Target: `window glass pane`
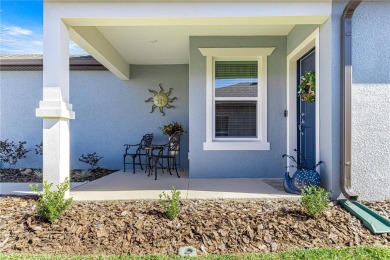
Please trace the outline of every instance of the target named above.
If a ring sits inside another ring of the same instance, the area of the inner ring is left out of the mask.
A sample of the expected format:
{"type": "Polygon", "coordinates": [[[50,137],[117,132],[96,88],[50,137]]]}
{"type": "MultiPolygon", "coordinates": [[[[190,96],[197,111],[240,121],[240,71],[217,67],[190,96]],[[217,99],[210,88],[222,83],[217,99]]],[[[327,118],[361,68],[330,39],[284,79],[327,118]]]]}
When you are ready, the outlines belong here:
{"type": "Polygon", "coordinates": [[[258,61],[215,61],[215,97],[257,97],[258,81],[258,61]]]}
{"type": "Polygon", "coordinates": [[[257,101],[216,101],[215,104],[215,138],[256,138],[257,136],[257,108],[257,101]]]}

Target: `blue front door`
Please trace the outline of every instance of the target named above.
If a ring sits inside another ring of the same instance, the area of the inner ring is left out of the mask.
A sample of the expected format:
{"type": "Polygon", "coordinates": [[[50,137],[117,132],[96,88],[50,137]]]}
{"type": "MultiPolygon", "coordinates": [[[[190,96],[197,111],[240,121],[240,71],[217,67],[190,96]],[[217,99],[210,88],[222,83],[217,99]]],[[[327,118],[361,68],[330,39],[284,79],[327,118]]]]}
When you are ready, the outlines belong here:
{"type": "MultiPolygon", "coordinates": [[[[301,100],[301,98],[297,95],[297,124],[298,128],[297,135],[297,149],[301,157],[298,157],[299,162],[305,164],[307,168],[314,167],[315,163],[316,154],[315,121],[315,103],[306,102],[301,100]]],[[[313,49],[298,60],[298,82],[302,76],[304,76],[306,71],[310,71],[315,72],[315,50],[313,49]]],[[[296,84],[300,85],[300,82],[296,84]]]]}

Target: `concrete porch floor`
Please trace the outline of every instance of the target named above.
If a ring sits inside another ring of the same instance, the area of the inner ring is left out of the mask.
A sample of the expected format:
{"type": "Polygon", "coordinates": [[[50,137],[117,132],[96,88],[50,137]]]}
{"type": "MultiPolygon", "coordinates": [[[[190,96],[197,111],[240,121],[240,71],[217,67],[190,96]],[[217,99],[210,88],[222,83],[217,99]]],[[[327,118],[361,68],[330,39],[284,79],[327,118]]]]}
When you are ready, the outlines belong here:
{"type": "MultiPolygon", "coordinates": [[[[239,178],[209,179],[200,179],[188,178],[188,171],[179,172],[181,178],[178,178],[174,172],[172,176],[167,173],[159,173],[156,181],[153,176],[148,177],[143,171],[138,170],[136,173],[119,171],[91,182],[75,183],[71,183],[71,189],[70,194],[75,201],[88,201],[121,200],[158,199],[161,192],[164,191],[170,193],[172,185],[175,185],[177,190],[181,192],[181,199],[296,199],[300,197],[283,191],[282,179],[239,178]]],[[[0,194],[5,195],[30,195],[34,194],[29,187],[29,183],[0,183],[0,194]]],[[[41,189],[41,182],[39,186],[41,189]]]]}
{"type": "Polygon", "coordinates": [[[153,176],[148,177],[147,174],[140,170],[135,173],[119,171],[107,176],[94,181],[83,184],[71,189],[71,195],[75,201],[117,200],[152,199],[159,199],[158,195],[163,191],[169,192],[173,184],[179,190],[183,199],[258,199],[296,199],[300,196],[289,194],[284,192],[282,184],[282,179],[264,179],[242,178],[210,179],[200,179],[188,178],[188,171],[179,172],[181,178],[178,178],[174,172],[172,176],[167,173],[159,173],[156,181],[153,176]]]}

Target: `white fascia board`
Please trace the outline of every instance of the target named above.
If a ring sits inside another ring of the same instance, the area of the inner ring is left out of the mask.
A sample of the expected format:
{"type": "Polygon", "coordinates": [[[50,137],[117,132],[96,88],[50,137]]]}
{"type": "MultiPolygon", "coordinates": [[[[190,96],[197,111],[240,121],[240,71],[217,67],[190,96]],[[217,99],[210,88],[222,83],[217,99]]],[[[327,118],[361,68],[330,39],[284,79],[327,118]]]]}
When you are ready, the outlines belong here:
{"type": "Polygon", "coordinates": [[[204,26],[212,26],[210,25],[218,26],[225,25],[235,26],[239,25],[243,26],[256,25],[285,25],[308,24],[323,24],[330,16],[323,15],[321,16],[278,16],[268,17],[264,16],[258,17],[190,17],[183,17],[179,18],[175,17],[160,17],[146,18],[142,17],[100,18],[64,18],[63,21],[70,26],[181,26],[189,26],[193,25],[204,26]]]}
{"type": "Polygon", "coordinates": [[[184,17],[191,24],[197,23],[202,24],[229,24],[229,19],[242,19],[238,21],[230,21],[237,25],[237,22],[244,24],[256,22],[266,24],[297,24],[310,23],[314,24],[323,23],[331,14],[331,2],[326,2],[322,1],[316,2],[233,2],[228,3],[208,2],[181,2],[176,2],[77,2],[46,2],[44,7],[52,9],[59,13],[64,22],[71,26],[114,26],[149,25],[171,25],[168,23],[182,24],[184,17]]]}
{"type": "Polygon", "coordinates": [[[119,78],[123,80],[129,80],[130,76],[130,67],[126,60],[121,56],[102,34],[94,27],[70,27],[69,32],[70,38],[102,64],[114,74],[119,78]]]}

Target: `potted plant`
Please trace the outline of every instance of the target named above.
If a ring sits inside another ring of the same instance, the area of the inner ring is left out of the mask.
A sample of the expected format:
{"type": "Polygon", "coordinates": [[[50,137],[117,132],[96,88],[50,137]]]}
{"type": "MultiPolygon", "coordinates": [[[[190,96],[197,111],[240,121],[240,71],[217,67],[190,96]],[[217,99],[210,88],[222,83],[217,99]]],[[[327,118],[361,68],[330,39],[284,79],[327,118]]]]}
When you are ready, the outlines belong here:
{"type": "Polygon", "coordinates": [[[284,178],[284,187],[285,191],[289,193],[300,194],[302,189],[312,186],[320,186],[321,180],[319,173],[315,170],[324,162],[320,161],[312,167],[308,167],[305,159],[295,148],[294,150],[297,154],[297,155],[300,160],[297,161],[294,156],[292,156],[285,154],[282,155],[282,158],[288,157],[293,163],[285,168],[296,168],[296,171],[291,178],[289,172],[286,172],[284,178]]]}
{"type": "MultiPolygon", "coordinates": [[[[184,132],[184,130],[182,124],[177,122],[173,122],[167,125],[163,125],[162,127],[159,127],[159,128],[164,135],[168,135],[168,139],[170,143],[171,140],[171,137],[174,133],[179,132],[181,136],[184,132]]],[[[180,149],[178,144],[177,147],[177,151],[170,151],[170,155],[174,155],[178,154],[180,149]]]]}
{"type": "Polygon", "coordinates": [[[159,128],[164,135],[168,135],[169,137],[174,133],[179,131],[182,135],[184,132],[184,130],[182,124],[177,122],[173,122],[167,125],[162,125],[164,126],[160,127],[159,128]]]}

